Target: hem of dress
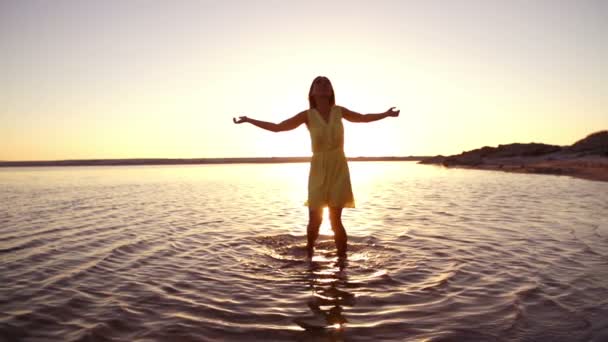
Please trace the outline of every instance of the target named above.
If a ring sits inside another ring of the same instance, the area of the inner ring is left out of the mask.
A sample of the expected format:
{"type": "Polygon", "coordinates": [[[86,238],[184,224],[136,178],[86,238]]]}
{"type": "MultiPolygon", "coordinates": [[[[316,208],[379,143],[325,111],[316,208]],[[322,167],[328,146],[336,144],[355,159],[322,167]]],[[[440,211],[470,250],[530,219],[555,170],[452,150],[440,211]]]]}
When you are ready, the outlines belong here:
{"type": "Polygon", "coordinates": [[[306,206],[310,208],[325,208],[330,207],[349,208],[356,208],[356,206],[354,202],[348,202],[341,205],[330,205],[327,203],[319,205],[313,205],[311,206],[307,200],[304,204],[304,206],[306,206]]]}

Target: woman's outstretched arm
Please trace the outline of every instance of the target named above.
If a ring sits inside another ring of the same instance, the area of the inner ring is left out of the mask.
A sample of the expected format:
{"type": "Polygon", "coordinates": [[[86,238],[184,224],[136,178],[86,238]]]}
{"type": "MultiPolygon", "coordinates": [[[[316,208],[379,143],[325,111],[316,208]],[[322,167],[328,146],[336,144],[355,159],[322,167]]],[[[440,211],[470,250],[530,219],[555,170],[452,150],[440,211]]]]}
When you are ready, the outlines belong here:
{"type": "Polygon", "coordinates": [[[375,121],[383,119],[387,117],[395,117],[399,116],[400,110],[395,110],[395,107],[390,107],[387,111],[383,113],[373,114],[362,114],[355,112],[349,110],[343,107],[342,108],[342,114],[343,118],[351,122],[365,122],[363,123],[375,121]]]}
{"type": "Polygon", "coordinates": [[[246,116],[241,116],[237,119],[233,117],[233,122],[236,124],[244,123],[246,122],[254,125],[260,128],[268,130],[274,132],[278,132],[292,130],[296,128],[302,124],[307,122],[307,118],[306,111],[302,111],[294,116],[281,122],[278,124],[253,119],[246,116]]]}

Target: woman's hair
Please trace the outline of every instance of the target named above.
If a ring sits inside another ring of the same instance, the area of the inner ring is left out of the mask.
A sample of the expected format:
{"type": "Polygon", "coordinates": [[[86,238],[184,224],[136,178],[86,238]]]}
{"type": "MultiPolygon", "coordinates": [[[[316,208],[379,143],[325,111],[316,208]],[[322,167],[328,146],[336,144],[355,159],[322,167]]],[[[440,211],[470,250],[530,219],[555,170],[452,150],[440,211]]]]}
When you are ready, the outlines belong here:
{"type": "Polygon", "coordinates": [[[311,93],[312,93],[313,87],[315,83],[318,79],[325,79],[329,82],[331,89],[331,93],[332,93],[329,99],[330,103],[331,106],[335,105],[335,94],[331,82],[327,77],[323,76],[317,76],[313,81],[311,84],[308,96],[309,104],[310,105],[310,109],[315,108],[317,107],[314,98],[311,93]]]}

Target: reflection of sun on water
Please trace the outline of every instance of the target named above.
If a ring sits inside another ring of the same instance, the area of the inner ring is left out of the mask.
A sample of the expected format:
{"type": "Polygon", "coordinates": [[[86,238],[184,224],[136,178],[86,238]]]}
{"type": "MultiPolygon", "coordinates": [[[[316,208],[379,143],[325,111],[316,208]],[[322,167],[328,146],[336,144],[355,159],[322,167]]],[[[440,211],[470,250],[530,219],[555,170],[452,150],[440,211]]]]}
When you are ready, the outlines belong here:
{"type": "MultiPolygon", "coordinates": [[[[272,211],[289,212],[289,216],[293,223],[291,226],[294,234],[306,234],[306,226],[308,222],[308,209],[304,204],[307,198],[308,175],[310,166],[306,163],[294,163],[263,165],[234,165],[229,168],[225,167],[205,166],[205,172],[201,173],[200,168],[192,168],[190,175],[194,177],[216,178],[220,180],[226,177],[228,172],[236,179],[242,178],[244,183],[248,184],[250,179],[256,179],[258,183],[264,185],[263,189],[272,192],[280,192],[287,201],[280,201],[272,204],[272,211]]],[[[342,215],[347,234],[354,233],[365,233],[369,227],[376,224],[371,216],[368,221],[365,216],[360,215],[361,210],[368,210],[377,198],[383,198],[386,187],[387,179],[404,178],[436,177],[438,173],[446,172],[439,168],[409,168],[407,164],[400,162],[357,162],[349,161],[348,166],[350,171],[352,187],[357,209],[344,208],[342,215]],[[358,219],[355,223],[354,218],[358,219]]],[[[328,208],[323,208],[322,221],[319,231],[320,235],[332,238],[334,234],[331,228],[328,208]]],[[[399,207],[403,198],[392,198],[388,199],[393,207],[399,207]]]]}

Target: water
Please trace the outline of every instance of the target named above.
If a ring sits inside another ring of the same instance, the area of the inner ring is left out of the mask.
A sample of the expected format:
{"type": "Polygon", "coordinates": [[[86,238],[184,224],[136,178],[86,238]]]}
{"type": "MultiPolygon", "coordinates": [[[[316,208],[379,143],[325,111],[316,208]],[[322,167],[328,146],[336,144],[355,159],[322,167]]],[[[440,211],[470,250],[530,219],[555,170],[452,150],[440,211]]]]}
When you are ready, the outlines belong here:
{"type": "Polygon", "coordinates": [[[349,234],[349,258],[345,263],[337,260],[330,229],[325,219],[313,262],[305,261],[306,193],[307,164],[32,168],[0,170],[0,340],[122,340],[126,341],[177,340],[274,340],[523,341],[603,341],[608,340],[608,183],[553,176],[439,168],[406,162],[350,163],[357,209],[345,210],[343,220],[349,234]]]}

